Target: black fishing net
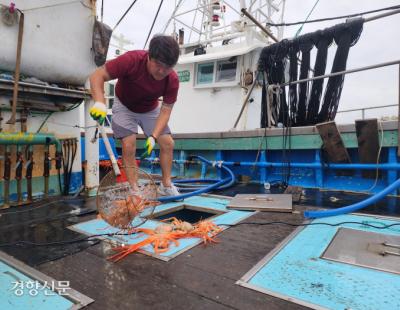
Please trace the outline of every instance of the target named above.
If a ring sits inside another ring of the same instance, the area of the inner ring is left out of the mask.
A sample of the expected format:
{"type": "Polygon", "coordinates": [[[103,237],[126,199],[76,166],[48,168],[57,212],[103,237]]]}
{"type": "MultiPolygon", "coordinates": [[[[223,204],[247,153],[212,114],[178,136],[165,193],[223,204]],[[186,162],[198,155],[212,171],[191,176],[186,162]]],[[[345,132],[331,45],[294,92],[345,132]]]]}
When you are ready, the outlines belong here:
{"type": "Polygon", "coordinates": [[[310,81],[289,85],[288,90],[283,86],[279,92],[274,92],[269,103],[267,91],[269,85],[286,83],[323,75],[325,74],[329,47],[335,42],[337,46],[331,72],[345,71],[350,47],[356,44],[361,34],[363,27],[363,18],[357,18],[338,25],[301,36],[292,40],[284,40],[266,47],[262,50],[259,60],[259,70],[265,73],[266,79],[263,87],[262,100],[261,126],[265,127],[269,124],[276,125],[281,122],[284,126],[296,126],[313,125],[320,122],[334,120],[338,107],[344,80],[344,75],[333,76],[328,79],[323,99],[321,98],[324,86],[324,79],[310,81]],[[314,47],[317,52],[313,71],[311,67],[311,52],[314,47]],[[277,112],[267,114],[267,109],[277,112]],[[285,79],[285,72],[289,73],[285,79]],[[288,106],[286,97],[288,97],[288,106]]]}

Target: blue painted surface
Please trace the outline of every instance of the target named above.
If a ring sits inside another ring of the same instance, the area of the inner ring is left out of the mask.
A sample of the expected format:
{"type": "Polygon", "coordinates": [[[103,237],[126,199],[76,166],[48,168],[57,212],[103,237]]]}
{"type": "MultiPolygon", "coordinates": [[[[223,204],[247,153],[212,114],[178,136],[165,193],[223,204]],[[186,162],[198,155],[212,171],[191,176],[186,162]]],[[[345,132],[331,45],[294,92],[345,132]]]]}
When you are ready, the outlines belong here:
{"type": "Polygon", "coordinates": [[[70,185],[70,194],[72,194],[76,192],[81,188],[82,184],[82,172],[73,172],[71,176],[70,185]]]}
{"type": "MultiPolygon", "coordinates": [[[[215,210],[226,212],[213,218],[211,221],[218,225],[223,224],[234,224],[252,215],[253,212],[246,211],[228,210],[226,206],[229,200],[207,197],[194,196],[186,199],[182,202],[174,202],[160,205],[155,208],[154,212],[158,212],[174,208],[184,204],[193,206],[204,207],[215,210]]],[[[89,235],[112,233],[115,233],[119,231],[118,229],[111,227],[104,221],[100,219],[97,219],[77,224],[71,227],[74,229],[89,235]]],[[[177,255],[178,252],[187,250],[192,247],[202,242],[202,240],[198,238],[185,238],[179,240],[179,244],[177,246],[173,244],[170,245],[170,250],[164,253],[160,253],[157,255],[167,258],[171,258],[177,255]]],[[[139,232],[128,236],[107,236],[106,238],[113,241],[126,244],[136,244],[144,240],[148,236],[139,232]]],[[[149,220],[139,227],[153,229],[161,223],[159,221],[149,220]]],[[[148,253],[154,254],[153,246],[149,245],[142,248],[142,250],[148,253]]]]}
{"type": "MultiPolygon", "coordinates": [[[[99,137],[99,160],[109,160],[109,157],[105,147],[105,145],[102,138],[99,137]]],[[[115,139],[111,137],[109,137],[109,141],[115,157],[118,158],[118,155],[115,144],[115,139]]],[[[85,159],[85,137],[81,137],[81,156],[83,162],[85,159]]]]}
{"type": "MultiPolygon", "coordinates": [[[[285,165],[291,163],[289,185],[300,186],[307,188],[322,188],[327,189],[377,193],[398,178],[400,167],[396,157],[397,147],[383,147],[380,156],[380,172],[382,177],[378,178],[376,185],[371,189],[375,182],[375,178],[363,178],[362,170],[376,171],[375,164],[359,164],[358,148],[347,148],[354,169],[350,169],[354,174],[345,176],[336,172],[347,164],[334,164],[324,163],[320,155],[320,149],[298,149],[286,150],[284,156],[282,150],[271,149],[263,150],[261,156],[257,150],[175,150],[173,159],[180,160],[185,160],[182,156],[182,151],[188,155],[192,154],[201,155],[212,161],[221,161],[237,163],[242,162],[254,163],[258,157],[258,163],[265,163],[267,167],[241,166],[227,166],[232,169],[237,178],[240,175],[248,176],[253,182],[262,184],[268,182],[284,181],[288,168],[282,166],[283,160],[285,165]]],[[[206,169],[205,165],[191,165],[190,169],[185,169],[185,175],[182,175],[182,164],[173,166],[173,174],[190,178],[209,178],[213,177],[220,178],[224,176],[217,175],[219,170],[206,169]]],[[[146,164],[140,167],[153,173],[160,173],[159,164],[154,165],[146,164]]],[[[108,156],[101,138],[99,142],[100,160],[107,160],[108,156]]],[[[82,160],[85,160],[84,136],[81,141],[82,160]]],[[[114,139],[109,138],[115,155],[118,156],[114,139]]],[[[159,150],[154,150],[152,156],[159,157],[159,150]]],[[[138,155],[144,150],[138,150],[138,155]]]]}
{"type": "MultiPolygon", "coordinates": [[[[391,310],[400,308],[400,275],[375,270],[343,263],[335,262],[319,258],[323,253],[340,227],[317,226],[308,226],[297,235],[249,280],[249,284],[265,290],[331,309],[386,309],[391,310]]],[[[378,223],[385,225],[395,223],[394,221],[370,217],[350,215],[343,215],[312,221],[316,222],[337,223],[347,221],[364,222],[379,225],[378,223]]],[[[367,227],[360,224],[346,224],[341,227],[400,236],[400,229],[396,227],[385,229],[376,229],[367,227]]]]}
{"type": "MultiPolygon", "coordinates": [[[[11,309],[14,310],[39,309],[43,310],[70,309],[74,304],[64,297],[59,295],[48,289],[46,289],[41,285],[36,286],[36,280],[31,279],[15,269],[0,261],[0,309],[5,310],[11,309]],[[21,281],[21,285],[14,289],[17,281],[21,281]],[[31,296],[37,294],[36,296],[31,296]]],[[[51,282],[47,284],[51,286],[51,282]]]]}
{"type": "MultiPolygon", "coordinates": [[[[242,175],[248,176],[253,183],[276,183],[276,181],[283,181],[287,178],[286,173],[290,171],[289,185],[300,186],[307,188],[321,188],[333,190],[344,190],[349,191],[377,193],[392,183],[399,177],[400,164],[397,160],[397,147],[384,147],[381,152],[379,169],[381,173],[375,185],[375,178],[365,178],[361,175],[363,170],[376,171],[376,164],[359,164],[358,149],[350,148],[348,150],[352,164],[333,164],[325,163],[321,157],[319,149],[295,149],[287,151],[284,156],[282,150],[264,150],[259,153],[257,150],[207,150],[185,151],[188,155],[193,154],[200,155],[211,161],[221,161],[232,170],[237,178],[242,175]],[[337,171],[344,169],[351,172],[350,175],[344,175],[337,171]],[[290,169],[287,168],[290,162],[290,169]]],[[[185,171],[185,176],[182,175],[179,166],[185,163],[181,155],[181,150],[174,152],[174,158],[178,165],[174,165],[173,174],[188,178],[218,178],[218,170],[207,167],[202,164],[190,164],[185,171]]],[[[156,173],[160,173],[159,164],[152,164],[146,161],[141,164],[141,168],[156,173]]]]}

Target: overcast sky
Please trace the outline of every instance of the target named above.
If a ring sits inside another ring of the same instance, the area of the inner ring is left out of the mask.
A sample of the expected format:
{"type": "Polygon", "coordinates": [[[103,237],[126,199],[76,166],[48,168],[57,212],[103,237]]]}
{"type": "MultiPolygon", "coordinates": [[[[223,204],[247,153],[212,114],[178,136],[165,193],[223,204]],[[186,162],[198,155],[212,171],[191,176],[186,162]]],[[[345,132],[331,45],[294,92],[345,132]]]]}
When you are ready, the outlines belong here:
{"type": "MultiPolygon", "coordinates": [[[[347,75],[344,86],[339,110],[350,109],[364,107],[398,104],[399,78],[399,65],[347,75]]],[[[398,33],[400,26],[400,14],[365,23],[364,29],[360,39],[356,45],[351,48],[347,65],[348,69],[366,66],[400,59],[400,42],[398,33]]],[[[142,49],[160,1],[152,0],[137,0],[136,4],[117,28],[113,34],[122,34],[134,44],[127,49],[142,49]]],[[[400,1],[382,0],[360,0],[356,1],[342,0],[320,0],[310,17],[312,19],[345,15],[392,6],[399,5],[400,1]]],[[[300,21],[304,20],[317,0],[287,0],[284,21],[289,22],[300,21]]],[[[104,22],[113,27],[132,2],[131,0],[104,0],[104,22]]],[[[176,0],[164,0],[159,16],[155,24],[152,34],[161,33],[175,6],[176,0]]],[[[338,20],[328,22],[307,24],[303,26],[301,34],[331,26],[345,20],[338,20]]],[[[397,115],[397,108],[366,111],[366,117],[376,117],[384,115],[397,115]]],[[[284,38],[292,38],[300,26],[285,27],[284,38]]],[[[344,117],[338,117],[338,121],[346,121],[352,118],[359,118],[361,113],[349,113],[344,117]]],[[[187,0],[183,2],[186,8],[194,7],[197,1],[193,0],[187,0]]],[[[98,0],[98,13],[100,18],[101,1],[98,0]]],[[[239,8],[238,1],[228,1],[239,8]]],[[[330,71],[329,64],[326,70],[330,71]]]]}

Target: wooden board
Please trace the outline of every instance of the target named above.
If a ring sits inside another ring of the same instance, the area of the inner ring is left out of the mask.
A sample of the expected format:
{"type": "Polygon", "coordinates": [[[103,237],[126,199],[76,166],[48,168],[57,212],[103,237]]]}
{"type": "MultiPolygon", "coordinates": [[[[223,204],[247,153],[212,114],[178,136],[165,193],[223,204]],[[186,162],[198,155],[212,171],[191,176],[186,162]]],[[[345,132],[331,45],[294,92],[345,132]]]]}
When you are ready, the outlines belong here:
{"type": "MultiPolygon", "coordinates": [[[[339,131],[334,121],[328,122],[315,125],[317,129],[323,142],[323,149],[327,158],[330,163],[351,163],[350,157],[344,144],[339,131]]],[[[349,170],[338,170],[336,173],[339,175],[351,175],[354,173],[349,170]]]]}
{"type": "MultiPolygon", "coordinates": [[[[359,159],[360,163],[377,163],[379,147],[378,123],[377,119],[368,119],[364,120],[355,120],[356,133],[358,142],[358,147],[359,159]]],[[[376,178],[376,170],[368,170],[366,171],[362,171],[362,176],[365,178],[376,178]]]]}
{"type": "Polygon", "coordinates": [[[326,151],[330,161],[334,163],[350,163],[351,161],[348,153],[345,147],[338,129],[335,122],[328,122],[324,123],[318,124],[316,126],[319,133],[323,142],[323,147],[325,151],[326,151]]]}

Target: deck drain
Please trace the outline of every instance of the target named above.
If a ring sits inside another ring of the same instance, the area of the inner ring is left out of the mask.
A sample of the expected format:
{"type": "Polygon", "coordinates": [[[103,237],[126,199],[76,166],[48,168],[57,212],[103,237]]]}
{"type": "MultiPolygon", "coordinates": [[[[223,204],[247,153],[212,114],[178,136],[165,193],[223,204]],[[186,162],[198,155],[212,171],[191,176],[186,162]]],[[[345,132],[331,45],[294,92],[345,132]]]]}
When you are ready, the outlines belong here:
{"type": "Polygon", "coordinates": [[[149,218],[153,220],[162,220],[174,217],[182,221],[185,221],[193,224],[201,220],[209,219],[217,215],[225,213],[224,211],[214,210],[216,209],[203,208],[198,206],[194,206],[188,205],[183,204],[173,208],[169,208],[168,210],[164,210],[159,212],[156,212],[149,218]]]}

